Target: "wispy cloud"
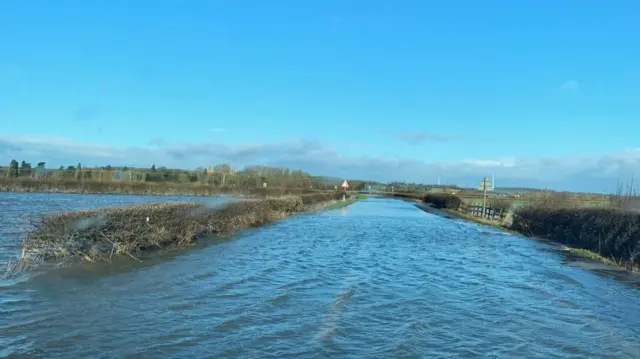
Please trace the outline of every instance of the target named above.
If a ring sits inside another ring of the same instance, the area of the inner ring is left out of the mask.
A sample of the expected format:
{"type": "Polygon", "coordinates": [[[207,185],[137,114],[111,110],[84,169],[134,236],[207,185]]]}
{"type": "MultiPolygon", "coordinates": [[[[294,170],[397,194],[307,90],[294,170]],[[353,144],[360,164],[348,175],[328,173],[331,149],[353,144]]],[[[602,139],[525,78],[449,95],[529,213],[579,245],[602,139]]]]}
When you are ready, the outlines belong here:
{"type": "Polygon", "coordinates": [[[89,165],[122,165],[148,167],[152,164],[184,168],[193,168],[226,162],[238,167],[249,164],[262,164],[299,168],[318,175],[365,178],[384,181],[396,180],[422,182],[435,182],[438,176],[448,183],[475,186],[482,176],[494,174],[499,185],[544,187],[563,189],[603,191],[613,190],[618,179],[628,179],[640,165],[640,148],[596,155],[541,157],[478,158],[446,162],[429,162],[408,158],[388,158],[365,156],[347,156],[322,142],[299,139],[275,143],[258,143],[235,145],[213,142],[171,144],[157,142],[154,147],[142,146],[110,146],[84,142],[63,138],[39,136],[0,136],[0,162],[9,163],[11,159],[24,160],[32,162],[45,161],[50,168],[79,162],[89,165]]]}
{"type": "Polygon", "coordinates": [[[580,85],[578,81],[574,79],[570,80],[568,80],[563,83],[560,87],[561,90],[566,91],[576,91],[580,89],[580,85]]]}
{"type": "Polygon", "coordinates": [[[223,132],[226,130],[223,128],[212,128],[211,127],[210,132],[223,132]]]}

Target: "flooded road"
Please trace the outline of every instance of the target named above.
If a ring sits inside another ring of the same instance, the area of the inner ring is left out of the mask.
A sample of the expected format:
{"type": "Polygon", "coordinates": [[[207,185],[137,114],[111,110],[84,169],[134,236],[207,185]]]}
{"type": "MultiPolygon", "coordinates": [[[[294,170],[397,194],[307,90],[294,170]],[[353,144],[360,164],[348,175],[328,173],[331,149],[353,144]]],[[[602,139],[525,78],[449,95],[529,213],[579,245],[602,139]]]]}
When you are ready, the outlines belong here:
{"type": "MultiPolygon", "coordinates": [[[[471,358],[640,358],[640,292],[633,276],[573,261],[551,245],[468,222],[451,220],[423,212],[404,200],[372,198],[342,209],[315,214],[295,216],[266,227],[244,231],[232,240],[209,240],[195,248],[146,258],[142,264],[125,258],[110,265],[84,265],[52,270],[25,280],[4,280],[0,288],[0,356],[22,358],[387,358],[461,357],[471,358]]],[[[13,253],[9,237],[20,230],[18,214],[56,208],[104,206],[125,196],[0,195],[0,202],[14,214],[2,214],[3,257],[13,253]]],[[[151,197],[126,196],[128,202],[147,200],[151,197]]]]}

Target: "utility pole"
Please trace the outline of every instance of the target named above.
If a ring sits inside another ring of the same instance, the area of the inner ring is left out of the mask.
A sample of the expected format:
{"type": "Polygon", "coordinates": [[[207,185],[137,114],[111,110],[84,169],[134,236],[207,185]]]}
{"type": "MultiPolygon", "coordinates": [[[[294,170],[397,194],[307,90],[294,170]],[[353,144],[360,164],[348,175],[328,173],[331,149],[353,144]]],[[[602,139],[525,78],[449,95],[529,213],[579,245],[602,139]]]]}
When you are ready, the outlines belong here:
{"type": "Polygon", "coordinates": [[[483,190],[483,205],[482,218],[485,218],[486,214],[486,208],[487,190],[487,186],[488,178],[485,176],[483,179],[481,187],[483,190]]]}

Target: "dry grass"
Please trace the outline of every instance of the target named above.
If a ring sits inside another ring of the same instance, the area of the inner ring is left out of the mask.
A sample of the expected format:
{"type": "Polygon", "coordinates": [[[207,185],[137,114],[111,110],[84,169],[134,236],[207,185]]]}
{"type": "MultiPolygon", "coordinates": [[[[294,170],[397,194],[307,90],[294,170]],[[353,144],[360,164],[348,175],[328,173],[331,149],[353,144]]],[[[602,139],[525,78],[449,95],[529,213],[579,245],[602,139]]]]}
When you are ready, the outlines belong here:
{"type": "Polygon", "coordinates": [[[45,216],[34,223],[21,245],[22,253],[18,261],[11,266],[11,272],[27,269],[49,260],[61,260],[78,258],[88,261],[110,261],[113,256],[126,255],[136,259],[141,253],[157,250],[182,248],[191,245],[199,236],[214,235],[228,235],[239,229],[257,226],[271,222],[305,210],[321,203],[328,203],[342,197],[342,193],[328,192],[308,195],[235,201],[215,207],[209,207],[201,203],[159,203],[68,212],[45,216]]]}
{"type": "Polygon", "coordinates": [[[625,185],[625,184],[619,181],[617,185],[616,191],[608,196],[608,207],[617,209],[626,210],[639,210],[638,205],[640,201],[638,188],[634,184],[634,178],[632,178],[629,184],[625,185]]]}
{"type": "Polygon", "coordinates": [[[134,194],[157,195],[186,195],[203,196],[230,193],[238,193],[256,196],[274,196],[292,194],[300,194],[324,192],[318,189],[293,188],[285,187],[245,187],[215,186],[198,183],[153,182],[121,181],[107,181],[87,180],[82,182],[75,180],[36,180],[28,178],[10,179],[0,177],[0,191],[13,192],[36,192],[109,194],[134,194]]]}

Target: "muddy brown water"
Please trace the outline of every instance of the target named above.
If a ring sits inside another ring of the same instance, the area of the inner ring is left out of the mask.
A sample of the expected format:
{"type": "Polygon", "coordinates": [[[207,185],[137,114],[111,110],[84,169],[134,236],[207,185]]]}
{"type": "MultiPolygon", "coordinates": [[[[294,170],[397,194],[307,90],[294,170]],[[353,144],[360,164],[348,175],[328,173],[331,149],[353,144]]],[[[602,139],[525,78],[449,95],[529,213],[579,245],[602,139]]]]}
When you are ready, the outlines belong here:
{"type": "MultiPolygon", "coordinates": [[[[0,281],[0,356],[16,358],[423,358],[427,357],[500,358],[640,358],[640,294],[637,277],[604,265],[570,257],[551,244],[505,233],[497,229],[427,213],[400,199],[372,198],[338,210],[294,216],[265,227],[243,231],[230,240],[206,239],[191,249],[147,256],[141,263],[125,258],[108,265],[84,264],[63,268],[44,268],[39,272],[0,281]]],[[[139,202],[181,200],[185,197],[118,196],[0,193],[0,256],[4,261],[15,254],[15,243],[24,218],[46,212],[139,202]]],[[[213,204],[225,199],[207,198],[213,204]]]]}

